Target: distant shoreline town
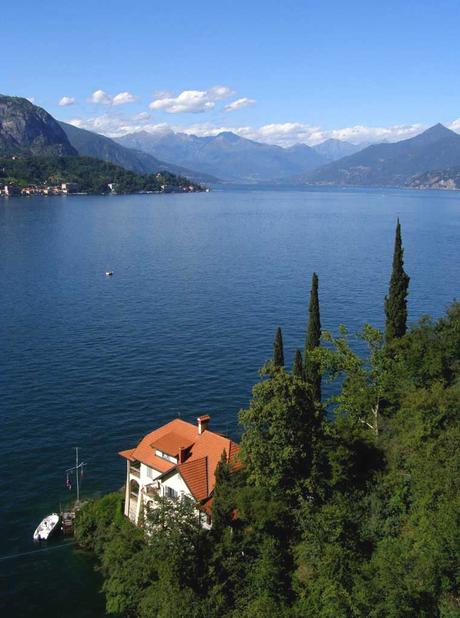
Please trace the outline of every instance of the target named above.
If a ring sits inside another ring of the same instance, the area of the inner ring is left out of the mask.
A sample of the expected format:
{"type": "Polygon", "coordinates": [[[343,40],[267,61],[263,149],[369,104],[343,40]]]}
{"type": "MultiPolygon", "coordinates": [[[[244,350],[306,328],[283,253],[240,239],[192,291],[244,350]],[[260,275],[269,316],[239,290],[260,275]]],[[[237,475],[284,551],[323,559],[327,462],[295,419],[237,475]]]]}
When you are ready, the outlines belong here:
{"type": "Polygon", "coordinates": [[[123,191],[118,193],[116,183],[107,183],[107,191],[98,193],[87,191],[80,191],[78,183],[68,182],[64,182],[56,185],[30,185],[22,187],[15,184],[7,184],[0,187],[0,197],[7,197],[54,196],[64,196],[73,195],[77,196],[100,195],[113,195],[130,193],[131,194],[155,194],[178,193],[209,192],[209,188],[198,188],[194,185],[185,186],[180,188],[173,186],[163,185],[157,190],[148,190],[127,192],[123,191]]]}

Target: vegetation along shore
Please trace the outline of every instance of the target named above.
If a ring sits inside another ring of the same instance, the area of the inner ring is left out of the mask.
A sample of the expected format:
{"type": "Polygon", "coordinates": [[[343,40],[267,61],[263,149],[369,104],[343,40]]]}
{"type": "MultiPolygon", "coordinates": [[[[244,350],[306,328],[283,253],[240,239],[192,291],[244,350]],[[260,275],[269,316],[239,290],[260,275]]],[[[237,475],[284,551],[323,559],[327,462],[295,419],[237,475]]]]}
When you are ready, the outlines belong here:
{"type": "Polygon", "coordinates": [[[296,351],[292,368],[285,367],[282,328],[276,330],[273,358],[263,366],[249,405],[238,414],[242,430],[238,466],[223,456],[215,471],[210,530],[202,527],[193,502],[158,496],[156,507],[142,514],[137,527],[123,513],[123,493],[112,494],[86,504],[77,516],[76,538],[80,546],[95,553],[103,579],[107,613],[144,618],[267,617],[431,617],[452,618],[460,613],[460,530],[458,521],[460,472],[458,411],[460,407],[460,303],[453,303],[438,321],[426,317],[407,329],[407,301],[409,278],[404,268],[401,228],[398,220],[390,285],[384,304],[386,324],[384,333],[368,324],[354,337],[341,325],[335,334],[321,330],[319,278],[313,274],[304,349],[296,351]],[[325,397],[324,383],[332,385],[333,396],[325,397]],[[356,344],[368,353],[357,355],[356,344]]]}
{"type": "Polygon", "coordinates": [[[52,195],[72,193],[102,194],[119,193],[137,193],[154,192],[158,193],[177,192],[192,192],[205,190],[202,186],[185,178],[177,176],[165,171],[147,175],[141,175],[108,162],[98,160],[90,157],[72,156],[33,156],[29,157],[0,158],[0,194],[4,196],[19,195],[52,195]]]}

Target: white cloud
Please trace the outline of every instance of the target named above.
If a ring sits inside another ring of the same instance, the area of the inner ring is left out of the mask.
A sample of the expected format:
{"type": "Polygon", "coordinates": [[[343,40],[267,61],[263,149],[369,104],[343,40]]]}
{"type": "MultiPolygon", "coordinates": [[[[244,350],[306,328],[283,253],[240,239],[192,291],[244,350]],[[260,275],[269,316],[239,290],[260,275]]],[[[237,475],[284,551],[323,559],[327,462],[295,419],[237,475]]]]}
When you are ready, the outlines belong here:
{"type": "Polygon", "coordinates": [[[460,133],[460,118],[458,118],[451,122],[446,125],[448,128],[452,130],[460,133]]]}
{"type": "Polygon", "coordinates": [[[74,97],[63,96],[59,101],[58,104],[60,106],[68,106],[72,105],[76,103],[76,101],[74,97]]]}
{"type": "Polygon", "coordinates": [[[133,119],[137,121],[146,121],[150,119],[152,115],[147,112],[141,112],[133,116],[133,119]]]}
{"type": "Polygon", "coordinates": [[[210,97],[214,100],[222,100],[229,97],[230,96],[232,96],[233,92],[229,87],[225,86],[214,86],[207,91],[210,97]]]}
{"type": "Polygon", "coordinates": [[[93,103],[100,104],[110,105],[112,102],[112,97],[106,92],[100,89],[95,91],[94,91],[89,98],[89,101],[93,103]]]}
{"type": "Polygon", "coordinates": [[[127,91],[124,91],[114,96],[112,100],[112,104],[115,105],[120,105],[130,103],[135,101],[136,97],[131,93],[127,91]]]}
{"type": "MultiPolygon", "coordinates": [[[[393,142],[412,137],[427,128],[423,124],[395,125],[387,127],[372,127],[359,125],[334,129],[327,129],[302,123],[291,122],[266,124],[261,126],[239,126],[217,125],[210,123],[193,123],[185,126],[171,123],[152,123],[150,113],[144,112],[133,115],[120,114],[114,110],[102,115],[87,119],[77,118],[70,121],[73,125],[112,137],[118,137],[124,134],[143,130],[154,133],[172,131],[203,136],[212,136],[224,131],[231,131],[242,137],[265,143],[286,147],[299,143],[315,145],[330,138],[338,139],[358,144],[380,142],[385,141],[393,142]]],[[[460,118],[446,125],[452,129],[460,132],[460,118]]]]}
{"type": "Polygon", "coordinates": [[[252,99],[244,97],[236,100],[230,103],[224,107],[224,112],[229,112],[237,110],[251,105],[253,105],[257,102],[253,99],[252,99]]]}
{"type": "Polygon", "coordinates": [[[215,86],[205,91],[195,90],[186,90],[175,96],[168,92],[162,93],[157,93],[156,98],[150,103],[149,108],[153,110],[161,110],[172,114],[181,113],[202,113],[214,109],[217,100],[218,101],[227,98],[232,95],[232,90],[225,86],[215,86]]]}
{"type": "Polygon", "coordinates": [[[97,104],[110,105],[116,106],[121,105],[128,103],[134,102],[136,98],[133,94],[127,91],[121,92],[114,96],[110,95],[110,94],[103,90],[100,89],[93,92],[89,98],[89,102],[97,104]]]}
{"type": "Polygon", "coordinates": [[[374,143],[384,141],[397,141],[414,136],[424,130],[424,126],[420,124],[408,125],[397,125],[383,128],[359,126],[339,129],[324,129],[302,123],[288,122],[284,123],[275,123],[263,125],[259,127],[247,126],[216,126],[209,123],[202,123],[176,129],[186,133],[201,136],[215,135],[224,131],[231,131],[242,137],[265,143],[287,147],[300,143],[311,145],[316,145],[330,138],[338,139],[358,144],[363,143],[374,143]]]}

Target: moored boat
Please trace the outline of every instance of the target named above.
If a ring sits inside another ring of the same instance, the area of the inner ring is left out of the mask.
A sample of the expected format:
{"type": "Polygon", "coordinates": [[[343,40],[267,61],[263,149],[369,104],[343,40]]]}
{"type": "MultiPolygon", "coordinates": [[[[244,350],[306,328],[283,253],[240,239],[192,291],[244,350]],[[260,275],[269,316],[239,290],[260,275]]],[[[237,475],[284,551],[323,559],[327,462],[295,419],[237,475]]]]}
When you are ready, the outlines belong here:
{"type": "Polygon", "coordinates": [[[32,538],[36,541],[43,540],[47,540],[53,532],[57,529],[60,519],[59,514],[53,513],[43,519],[37,527],[32,538]]]}

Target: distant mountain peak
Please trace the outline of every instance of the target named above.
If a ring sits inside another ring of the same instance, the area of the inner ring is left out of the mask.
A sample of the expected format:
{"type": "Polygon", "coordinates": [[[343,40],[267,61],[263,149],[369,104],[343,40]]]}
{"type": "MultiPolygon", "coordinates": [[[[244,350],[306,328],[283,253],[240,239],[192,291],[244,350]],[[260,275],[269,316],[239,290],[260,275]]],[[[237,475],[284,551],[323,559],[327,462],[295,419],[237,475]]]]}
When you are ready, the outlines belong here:
{"type": "Polygon", "coordinates": [[[144,139],[138,134],[127,135],[118,139],[118,143],[144,151],[164,161],[168,161],[187,168],[193,168],[229,182],[264,182],[289,177],[317,167],[325,162],[325,158],[306,145],[300,145],[292,149],[260,142],[238,135],[232,131],[226,130],[215,135],[201,136],[174,132],[157,139],[144,139]]]}
{"type": "Polygon", "coordinates": [[[332,161],[337,160],[345,156],[348,156],[357,152],[365,147],[365,145],[357,145],[341,140],[333,138],[330,138],[312,147],[314,150],[321,155],[328,161],[332,161]]]}
{"type": "Polygon", "coordinates": [[[225,139],[229,141],[237,142],[245,138],[242,138],[236,134],[230,131],[222,131],[216,135],[216,138],[221,138],[225,139]]]}
{"type": "Polygon", "coordinates": [[[424,131],[418,137],[424,136],[440,138],[441,139],[448,136],[457,135],[456,133],[441,123],[437,123],[424,131]]]}
{"type": "Polygon", "coordinates": [[[374,144],[355,154],[346,157],[322,167],[304,176],[308,182],[328,184],[362,186],[405,186],[411,178],[432,170],[444,170],[454,167],[460,166],[460,135],[439,123],[414,136],[397,142],[374,144]]]}

